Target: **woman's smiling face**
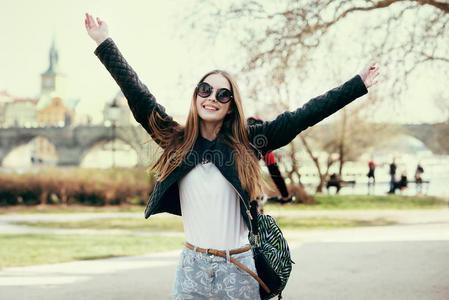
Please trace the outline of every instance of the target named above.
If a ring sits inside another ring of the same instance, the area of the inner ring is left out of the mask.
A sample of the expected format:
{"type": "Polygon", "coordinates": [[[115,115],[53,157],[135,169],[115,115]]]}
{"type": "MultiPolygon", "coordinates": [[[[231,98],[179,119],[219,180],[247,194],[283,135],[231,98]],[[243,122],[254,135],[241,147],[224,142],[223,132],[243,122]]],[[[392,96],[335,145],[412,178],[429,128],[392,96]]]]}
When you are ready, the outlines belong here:
{"type": "Polygon", "coordinates": [[[218,89],[225,88],[231,90],[230,84],[226,78],[220,74],[212,74],[208,76],[202,81],[209,84],[213,88],[211,95],[205,98],[203,98],[198,95],[196,97],[196,106],[200,119],[206,122],[214,122],[214,123],[223,121],[226,115],[232,112],[230,107],[232,100],[226,103],[222,103],[216,100],[216,93],[218,89]]]}

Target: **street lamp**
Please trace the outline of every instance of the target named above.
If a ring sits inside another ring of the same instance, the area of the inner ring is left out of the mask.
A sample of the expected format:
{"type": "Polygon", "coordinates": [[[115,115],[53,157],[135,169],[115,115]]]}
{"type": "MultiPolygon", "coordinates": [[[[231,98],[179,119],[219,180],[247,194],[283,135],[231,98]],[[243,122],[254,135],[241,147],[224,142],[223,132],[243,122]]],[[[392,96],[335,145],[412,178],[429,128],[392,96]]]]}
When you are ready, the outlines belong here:
{"type": "Polygon", "coordinates": [[[116,164],[115,159],[115,151],[116,127],[117,123],[120,119],[120,108],[117,102],[117,101],[116,97],[109,106],[109,120],[111,121],[112,129],[112,166],[114,169],[116,164]]]}

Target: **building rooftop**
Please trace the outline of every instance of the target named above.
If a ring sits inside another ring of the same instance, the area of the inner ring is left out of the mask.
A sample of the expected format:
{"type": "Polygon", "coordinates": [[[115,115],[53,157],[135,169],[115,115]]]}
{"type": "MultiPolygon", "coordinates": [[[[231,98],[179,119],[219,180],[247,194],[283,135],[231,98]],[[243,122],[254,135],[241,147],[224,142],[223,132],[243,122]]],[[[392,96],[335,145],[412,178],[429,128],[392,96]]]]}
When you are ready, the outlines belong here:
{"type": "Polygon", "coordinates": [[[15,99],[12,101],[16,103],[21,102],[30,102],[34,104],[38,104],[36,103],[40,100],[37,98],[33,98],[17,97],[12,98],[15,99]]]}

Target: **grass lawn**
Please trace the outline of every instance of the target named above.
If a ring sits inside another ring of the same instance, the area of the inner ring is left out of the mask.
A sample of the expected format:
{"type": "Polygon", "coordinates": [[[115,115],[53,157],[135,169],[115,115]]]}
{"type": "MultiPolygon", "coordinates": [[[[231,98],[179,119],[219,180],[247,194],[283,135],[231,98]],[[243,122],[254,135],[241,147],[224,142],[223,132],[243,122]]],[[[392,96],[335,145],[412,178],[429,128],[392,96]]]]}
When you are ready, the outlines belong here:
{"type": "Polygon", "coordinates": [[[396,224],[396,222],[382,218],[371,220],[345,219],[338,218],[316,217],[301,218],[283,217],[275,218],[276,222],[281,229],[282,230],[300,230],[323,229],[334,229],[348,227],[371,226],[382,226],[396,224]]]}
{"type": "MultiPolygon", "coordinates": [[[[125,233],[117,235],[105,234],[86,235],[72,234],[64,235],[34,234],[0,234],[0,268],[50,263],[54,263],[121,256],[136,255],[153,252],[173,250],[181,248],[184,241],[184,237],[167,237],[157,234],[150,236],[139,236],[125,233]]],[[[394,195],[383,196],[365,195],[315,195],[318,205],[311,205],[307,206],[299,204],[278,205],[270,204],[264,208],[269,215],[271,210],[310,210],[393,209],[443,209],[448,207],[448,202],[437,197],[421,196],[417,197],[394,195]]],[[[111,230],[110,229],[152,232],[183,232],[182,218],[169,216],[147,220],[143,218],[113,218],[68,222],[21,222],[15,224],[53,228],[78,229],[111,230]]],[[[282,230],[301,230],[363,226],[374,226],[389,225],[394,223],[386,219],[364,220],[341,218],[313,217],[306,217],[296,218],[288,216],[282,216],[275,219],[282,230]]],[[[66,207],[48,205],[44,206],[0,208],[0,213],[67,213],[134,212],[143,213],[144,207],[140,206],[116,206],[100,207],[70,206],[66,207]]]]}
{"type": "MultiPolygon", "coordinates": [[[[66,235],[52,234],[0,234],[0,268],[62,262],[144,254],[145,253],[167,251],[182,248],[184,237],[165,237],[161,235],[143,236],[128,234],[113,235],[101,234],[90,235],[70,234],[66,235]]],[[[143,219],[128,218],[106,219],[99,219],[90,221],[72,222],[51,222],[19,223],[35,226],[55,228],[78,229],[93,229],[97,230],[114,229],[145,231],[182,231],[182,223],[179,217],[156,218],[150,221],[143,219]]],[[[279,217],[275,219],[282,230],[298,230],[325,229],[360,226],[377,226],[394,224],[386,219],[367,220],[357,220],[321,217],[294,218],[289,217],[279,217]]]]}
{"type": "MultiPolygon", "coordinates": [[[[13,224],[48,228],[69,229],[116,230],[145,231],[146,232],[183,232],[182,218],[176,217],[168,217],[166,218],[156,218],[152,220],[139,219],[135,218],[115,218],[99,219],[83,221],[57,222],[16,222],[13,224]]],[[[395,223],[386,219],[366,220],[362,220],[342,218],[314,217],[303,217],[299,218],[291,217],[277,217],[276,221],[282,229],[291,230],[307,230],[316,229],[349,227],[364,226],[375,226],[390,225],[395,223]]]]}
{"type": "MultiPolygon", "coordinates": [[[[345,209],[343,210],[352,209],[440,209],[448,206],[448,201],[437,197],[429,196],[412,196],[390,195],[334,195],[318,194],[314,196],[317,201],[317,205],[297,205],[291,204],[285,205],[267,204],[265,208],[271,208],[291,210],[302,209],[345,209]]],[[[26,214],[43,213],[60,214],[67,213],[103,213],[130,212],[143,213],[145,207],[136,205],[110,206],[100,207],[76,205],[71,206],[45,205],[39,206],[24,206],[0,207],[0,214],[13,213],[22,213],[26,214]]]]}
{"type": "MultiPolygon", "coordinates": [[[[390,195],[334,195],[318,194],[314,196],[317,201],[317,205],[297,205],[291,204],[285,205],[267,204],[265,208],[270,208],[290,210],[305,209],[311,209],[315,210],[324,209],[342,209],[346,210],[355,209],[440,209],[448,206],[448,201],[437,197],[427,196],[412,196],[390,195]]],[[[61,213],[101,213],[130,212],[143,213],[145,207],[136,205],[112,206],[99,207],[75,205],[71,206],[43,205],[45,206],[26,206],[0,207],[0,214],[13,213],[22,213],[26,214],[43,213],[50,213],[54,214],[61,213]]]]}
{"type": "Polygon", "coordinates": [[[20,206],[0,207],[0,214],[14,213],[15,214],[46,214],[44,213],[53,214],[82,213],[106,213],[127,212],[131,212],[142,213],[142,217],[145,208],[144,206],[136,205],[106,206],[101,206],[71,205],[67,206],[57,205],[49,205],[27,206],[22,205],[20,206]]]}
{"type": "Polygon", "coordinates": [[[184,238],[180,237],[149,236],[119,235],[59,235],[37,234],[0,234],[0,268],[41,264],[65,262],[79,260],[85,260],[123,256],[138,255],[153,252],[160,252],[178,249],[182,248],[184,238]]]}
{"type": "Polygon", "coordinates": [[[113,218],[97,219],[81,221],[59,222],[14,222],[14,224],[49,228],[68,229],[83,229],[106,230],[121,230],[157,232],[183,232],[183,227],[182,218],[178,217],[172,217],[156,218],[148,220],[141,218],[113,218]]]}
{"type": "Polygon", "coordinates": [[[314,205],[290,204],[285,205],[273,204],[267,204],[266,208],[268,212],[271,209],[300,210],[304,209],[323,210],[333,209],[337,210],[378,209],[440,209],[448,207],[448,202],[441,198],[428,196],[412,196],[390,195],[332,195],[318,194],[314,196],[318,204],[314,205]]]}

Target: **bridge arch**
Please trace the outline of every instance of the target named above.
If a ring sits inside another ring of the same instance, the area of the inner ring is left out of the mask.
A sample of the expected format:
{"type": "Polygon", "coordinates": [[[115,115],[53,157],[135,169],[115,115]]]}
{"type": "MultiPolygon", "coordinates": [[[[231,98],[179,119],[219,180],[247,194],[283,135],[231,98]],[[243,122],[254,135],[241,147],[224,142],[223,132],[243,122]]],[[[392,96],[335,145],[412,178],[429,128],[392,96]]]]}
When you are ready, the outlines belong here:
{"type": "Polygon", "coordinates": [[[132,141],[120,136],[116,136],[115,139],[110,136],[98,136],[97,138],[92,140],[87,144],[83,148],[80,159],[80,167],[98,167],[100,168],[113,166],[128,167],[132,167],[138,165],[138,154],[139,150],[132,141]]]}
{"type": "MultiPolygon", "coordinates": [[[[0,128],[0,167],[7,154],[17,146],[28,142],[37,136],[45,137],[55,147],[58,157],[57,165],[62,166],[79,166],[87,151],[96,143],[101,140],[110,140],[112,136],[112,128],[103,126],[79,126],[75,127],[46,127],[24,128],[0,128]]],[[[115,129],[115,136],[136,151],[137,155],[137,164],[143,166],[147,166],[151,164],[157,155],[155,149],[159,147],[153,142],[147,143],[150,139],[148,133],[140,126],[120,126],[115,129]]]]}
{"type": "Polygon", "coordinates": [[[58,156],[55,146],[49,138],[44,136],[33,134],[27,134],[25,135],[19,136],[15,143],[11,144],[7,147],[2,148],[0,160],[1,165],[7,167],[25,167],[37,164],[46,164],[55,165],[57,164],[58,156]]]}
{"type": "Polygon", "coordinates": [[[401,128],[404,133],[412,136],[418,139],[424,143],[434,154],[449,154],[449,122],[442,122],[444,123],[424,124],[412,124],[402,125],[401,128]]]}

